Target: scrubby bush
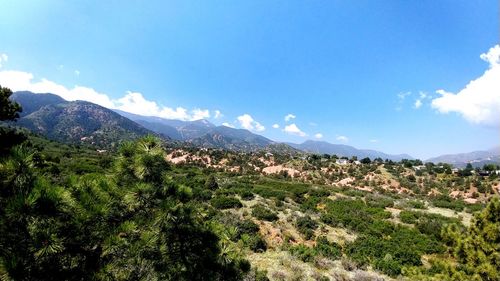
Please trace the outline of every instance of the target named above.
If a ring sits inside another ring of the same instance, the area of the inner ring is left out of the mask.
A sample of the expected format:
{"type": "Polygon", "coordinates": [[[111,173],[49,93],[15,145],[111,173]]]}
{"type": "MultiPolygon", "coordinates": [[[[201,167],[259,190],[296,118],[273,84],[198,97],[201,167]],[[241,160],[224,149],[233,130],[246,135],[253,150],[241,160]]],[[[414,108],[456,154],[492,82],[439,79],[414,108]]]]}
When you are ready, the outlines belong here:
{"type": "Polygon", "coordinates": [[[308,240],[312,238],[314,234],[314,230],[316,229],[318,225],[316,221],[312,220],[309,216],[303,216],[305,217],[300,217],[296,219],[296,223],[297,229],[300,233],[304,235],[304,237],[308,240]]]}
{"type": "Polygon", "coordinates": [[[247,190],[244,190],[239,193],[239,194],[243,200],[250,200],[254,199],[255,196],[254,195],[251,191],[247,190]]]}
{"type": "Polygon", "coordinates": [[[349,229],[362,232],[367,230],[372,222],[377,219],[386,219],[391,217],[391,214],[382,208],[368,206],[366,203],[359,199],[354,200],[346,199],[339,199],[337,200],[328,202],[326,205],[326,212],[321,217],[322,221],[333,226],[340,227],[345,227],[349,229]]]}
{"type": "Polygon", "coordinates": [[[394,202],[391,198],[382,196],[378,196],[370,195],[365,198],[365,200],[368,206],[372,207],[381,208],[393,207],[394,206],[394,202]]]}
{"type": "Polygon", "coordinates": [[[465,204],[463,200],[455,199],[451,198],[448,196],[441,196],[437,198],[433,200],[432,199],[432,204],[436,207],[446,208],[451,209],[457,211],[461,211],[465,208],[465,204]]]}
{"type": "Polygon", "coordinates": [[[252,235],[244,234],[242,237],[242,241],[245,243],[243,244],[252,250],[252,251],[257,252],[263,252],[267,250],[267,244],[263,238],[259,235],[252,235]]]}
{"type": "Polygon", "coordinates": [[[210,175],[207,179],[205,183],[205,187],[210,190],[214,190],[218,189],[219,186],[214,175],[210,175]]]}
{"type": "Polygon", "coordinates": [[[419,212],[417,212],[404,210],[400,212],[399,217],[400,219],[403,223],[412,224],[416,223],[418,220],[423,214],[419,212]]]}
{"type": "Polygon", "coordinates": [[[259,230],[259,226],[252,221],[247,219],[248,220],[242,220],[236,223],[236,225],[238,237],[244,234],[252,235],[256,234],[259,230]]]}
{"type": "Polygon", "coordinates": [[[316,244],[315,248],[316,252],[324,257],[334,260],[334,259],[338,259],[342,254],[342,250],[341,246],[334,242],[329,242],[327,238],[323,236],[321,236],[316,240],[316,244]]]}
{"type": "Polygon", "coordinates": [[[252,216],[260,220],[273,221],[277,220],[278,218],[277,214],[272,211],[263,205],[259,204],[260,205],[255,205],[252,209],[252,216]]]}
{"type": "Polygon", "coordinates": [[[237,198],[224,196],[218,196],[220,197],[215,197],[210,201],[213,207],[220,209],[240,208],[243,206],[241,202],[237,198]]]}
{"type": "Polygon", "coordinates": [[[301,244],[299,245],[293,246],[289,248],[289,252],[304,262],[312,262],[317,253],[314,248],[310,247],[301,244]]]}
{"type": "Polygon", "coordinates": [[[416,209],[425,209],[426,207],[424,202],[423,201],[415,200],[409,200],[411,201],[407,201],[409,202],[407,203],[409,207],[416,209]]]}

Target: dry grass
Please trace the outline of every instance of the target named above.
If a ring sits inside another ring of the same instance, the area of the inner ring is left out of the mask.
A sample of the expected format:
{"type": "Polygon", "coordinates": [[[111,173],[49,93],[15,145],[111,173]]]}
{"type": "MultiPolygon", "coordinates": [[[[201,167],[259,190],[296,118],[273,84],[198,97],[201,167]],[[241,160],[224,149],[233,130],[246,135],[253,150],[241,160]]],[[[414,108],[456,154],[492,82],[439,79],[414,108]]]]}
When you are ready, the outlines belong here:
{"type": "Polygon", "coordinates": [[[352,281],[359,280],[371,280],[375,281],[388,280],[395,280],[370,270],[363,270],[352,268],[346,269],[340,260],[333,261],[326,259],[320,259],[312,263],[305,263],[293,256],[287,251],[276,250],[262,253],[250,253],[247,257],[253,267],[259,268],[261,270],[267,270],[269,280],[276,280],[338,280],[352,281]]]}

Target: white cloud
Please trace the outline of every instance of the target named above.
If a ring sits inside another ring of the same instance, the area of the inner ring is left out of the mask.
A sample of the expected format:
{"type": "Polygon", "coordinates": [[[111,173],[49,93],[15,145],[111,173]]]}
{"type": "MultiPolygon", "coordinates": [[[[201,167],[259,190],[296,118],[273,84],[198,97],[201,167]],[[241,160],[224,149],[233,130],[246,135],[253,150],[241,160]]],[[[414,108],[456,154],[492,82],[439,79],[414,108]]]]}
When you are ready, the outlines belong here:
{"type": "Polygon", "coordinates": [[[318,126],[318,124],[314,122],[309,122],[309,125],[314,127],[318,126]]]}
{"type": "Polygon", "coordinates": [[[273,128],[278,129],[280,126],[277,124],[273,124],[272,126],[273,128]]]}
{"type": "Polygon", "coordinates": [[[244,114],[242,115],[237,117],[237,119],[239,122],[241,127],[242,127],[248,130],[252,130],[260,132],[265,130],[265,127],[258,122],[253,119],[249,114],[244,114]]]}
{"type": "Polygon", "coordinates": [[[500,65],[500,46],[498,45],[497,45],[493,47],[486,53],[481,54],[480,57],[483,60],[489,63],[491,68],[492,65],[496,65],[496,66],[500,65]]]}
{"type": "Polygon", "coordinates": [[[225,122],[223,123],[222,124],[222,125],[230,128],[235,128],[235,126],[226,122],[225,122]]]}
{"type": "Polygon", "coordinates": [[[217,119],[218,119],[224,116],[221,112],[220,110],[215,110],[214,113],[214,118],[217,119]]]}
{"type": "Polygon", "coordinates": [[[417,99],[415,102],[414,107],[415,109],[419,109],[422,105],[422,103],[420,99],[417,99]]]}
{"type": "Polygon", "coordinates": [[[348,137],[344,136],[338,136],[337,135],[336,140],[344,142],[348,142],[349,141],[348,137]]]}
{"type": "Polygon", "coordinates": [[[286,122],[290,121],[291,119],[295,119],[296,117],[296,116],[292,114],[289,114],[285,116],[284,119],[286,122]]]}
{"type": "Polygon", "coordinates": [[[5,62],[9,61],[8,60],[8,55],[3,53],[1,54],[0,55],[0,68],[2,67],[2,63],[5,62]]]}
{"type": "Polygon", "coordinates": [[[469,82],[464,88],[455,94],[441,89],[436,91],[440,96],[432,100],[432,107],[442,113],[456,112],[471,123],[500,127],[500,46],[496,45],[486,53],[480,55],[481,59],[489,63],[489,68],[478,78],[469,82]]]}
{"type": "Polygon", "coordinates": [[[209,110],[205,109],[204,110],[200,109],[197,108],[192,111],[192,115],[191,120],[197,120],[210,118],[210,114],[209,110]]]}
{"type": "Polygon", "coordinates": [[[75,70],[74,73],[77,77],[78,76],[80,75],[80,71],[79,70],[75,70]]]}
{"type": "Polygon", "coordinates": [[[404,100],[407,96],[411,95],[411,92],[404,92],[397,94],[398,99],[400,100],[404,100]]]}
{"type": "Polygon", "coordinates": [[[324,138],[323,137],[323,135],[321,133],[317,133],[313,136],[318,139],[324,138]]]}
{"type": "Polygon", "coordinates": [[[374,143],[378,143],[378,139],[370,139],[369,142],[374,143]]]}
{"type": "Polygon", "coordinates": [[[14,91],[26,90],[36,93],[52,93],[62,97],[63,99],[71,101],[78,100],[88,101],[108,108],[121,110],[136,114],[148,116],[156,116],[169,119],[192,120],[210,117],[209,111],[205,109],[196,109],[189,111],[183,107],[172,108],[158,105],[156,102],[145,99],[141,93],[128,91],[125,96],[117,99],[111,99],[108,95],[98,92],[92,88],[75,85],[73,88],[68,88],[47,79],[41,79],[35,82],[33,74],[21,71],[0,71],[0,83],[3,87],[7,87],[14,91]]]}
{"type": "Polygon", "coordinates": [[[292,124],[285,126],[284,130],[283,131],[287,133],[303,137],[307,136],[307,134],[300,130],[295,123],[292,123],[292,124]]]}

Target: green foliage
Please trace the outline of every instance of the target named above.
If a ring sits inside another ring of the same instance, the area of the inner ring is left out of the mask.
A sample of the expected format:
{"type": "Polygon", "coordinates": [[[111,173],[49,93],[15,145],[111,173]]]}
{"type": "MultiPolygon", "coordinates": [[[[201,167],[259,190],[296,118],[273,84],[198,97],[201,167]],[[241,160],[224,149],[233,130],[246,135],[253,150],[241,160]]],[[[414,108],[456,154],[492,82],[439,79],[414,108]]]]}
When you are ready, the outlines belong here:
{"type": "Polygon", "coordinates": [[[442,235],[444,240],[449,247],[449,251],[454,260],[430,259],[431,268],[413,267],[407,269],[406,274],[413,278],[432,280],[450,280],[454,281],[465,280],[497,280],[500,275],[500,231],[500,201],[498,197],[494,197],[483,211],[475,215],[471,225],[466,230],[454,224],[448,225],[442,229],[442,235]]]}
{"type": "Polygon", "coordinates": [[[365,197],[365,200],[368,206],[378,208],[382,208],[393,207],[394,205],[394,200],[388,197],[377,195],[369,195],[365,197]]]}
{"type": "Polygon", "coordinates": [[[441,196],[437,198],[433,200],[432,199],[432,204],[436,207],[446,208],[451,209],[457,211],[463,211],[465,207],[465,203],[461,200],[455,199],[453,199],[447,196],[441,196]]]}
{"type": "Polygon", "coordinates": [[[298,231],[308,240],[312,238],[314,234],[314,230],[318,227],[318,223],[310,218],[309,216],[303,216],[305,217],[300,217],[296,219],[296,226],[298,231]]]}
{"type": "Polygon", "coordinates": [[[407,203],[409,207],[416,209],[425,209],[426,207],[424,203],[424,202],[417,200],[409,200],[407,203]]]}
{"type": "Polygon", "coordinates": [[[12,95],[12,91],[8,88],[2,87],[0,84],[0,121],[11,121],[16,119],[19,118],[19,114],[22,110],[21,106],[17,103],[10,100],[10,96],[12,95]]]}
{"type": "Polygon", "coordinates": [[[349,229],[362,232],[367,230],[375,219],[384,219],[390,217],[390,213],[381,208],[368,206],[364,201],[358,199],[354,200],[346,199],[339,199],[337,200],[328,202],[326,208],[326,213],[321,216],[322,221],[333,226],[345,227],[349,229]]]}
{"type": "Polygon", "coordinates": [[[314,258],[317,254],[314,248],[306,246],[302,244],[297,245],[289,247],[288,249],[290,253],[298,258],[304,262],[312,262],[314,258]]]}
{"type": "Polygon", "coordinates": [[[240,208],[243,206],[241,202],[237,198],[224,196],[218,196],[220,197],[215,197],[210,201],[213,207],[220,209],[240,208]]]}
{"type": "Polygon", "coordinates": [[[333,260],[340,258],[342,254],[342,248],[337,243],[333,242],[329,242],[327,238],[323,236],[316,238],[316,243],[315,248],[316,252],[322,256],[333,260]]]}
{"type": "Polygon", "coordinates": [[[242,241],[245,243],[243,244],[252,250],[252,251],[257,252],[265,252],[267,248],[267,244],[264,240],[260,235],[252,235],[244,234],[242,237],[242,241]]]}
{"type": "MultiPolygon", "coordinates": [[[[396,276],[400,274],[404,266],[421,265],[420,259],[421,255],[442,252],[444,248],[435,237],[420,233],[417,229],[396,225],[384,220],[390,217],[390,213],[386,212],[383,207],[390,202],[378,204],[368,204],[359,199],[354,200],[346,199],[339,199],[326,204],[326,212],[322,215],[321,220],[326,223],[335,226],[345,227],[351,230],[358,232],[360,235],[355,241],[347,245],[346,252],[353,260],[359,264],[371,264],[383,272],[392,276],[396,276]]],[[[373,202],[372,198],[366,201],[373,202]]],[[[406,212],[402,211],[404,217],[406,212]]]]}
{"type": "Polygon", "coordinates": [[[313,261],[316,256],[321,256],[330,259],[334,260],[340,258],[342,254],[342,250],[340,246],[333,242],[329,242],[326,237],[319,237],[316,241],[316,245],[313,247],[309,247],[305,245],[301,244],[293,246],[289,246],[288,249],[292,255],[296,256],[301,260],[305,262],[309,262],[313,261]]]}
{"type": "Polygon", "coordinates": [[[214,175],[210,175],[207,179],[205,183],[205,188],[209,189],[210,190],[215,190],[219,187],[215,177],[214,175]]]}
{"type": "Polygon", "coordinates": [[[237,231],[238,237],[244,234],[253,235],[255,235],[259,230],[259,226],[252,221],[247,219],[248,220],[239,220],[236,224],[237,231]]]}
{"type": "Polygon", "coordinates": [[[199,211],[202,206],[191,200],[192,193],[189,187],[176,184],[169,176],[170,166],[165,162],[160,143],[152,137],[146,137],[135,143],[124,144],[115,162],[114,169],[107,174],[102,172],[82,175],[66,175],[63,188],[40,175],[40,159],[34,151],[23,146],[12,149],[9,157],[1,160],[0,169],[0,207],[0,228],[0,273],[4,279],[25,280],[189,280],[239,280],[249,269],[249,264],[236,256],[228,256],[221,250],[219,237],[205,223],[199,211]]]}
{"type": "MultiPolygon", "coordinates": [[[[17,118],[19,118],[19,114],[22,110],[21,106],[17,103],[9,99],[12,94],[12,90],[5,88],[0,85],[0,122],[5,121],[16,121],[17,118]]],[[[4,156],[9,152],[12,147],[21,143],[26,139],[25,135],[18,130],[12,128],[6,127],[0,123],[0,156],[4,156]]]]}
{"type": "Polygon", "coordinates": [[[459,264],[456,270],[463,273],[473,279],[479,277],[484,280],[493,280],[500,275],[500,214],[500,200],[496,197],[491,200],[486,209],[476,215],[472,224],[469,228],[464,231],[460,231],[460,229],[453,225],[448,227],[443,231],[443,235],[453,249],[453,254],[459,264]]]}
{"type": "Polygon", "coordinates": [[[420,258],[422,254],[430,254],[442,251],[442,248],[437,241],[426,236],[411,228],[397,226],[385,234],[381,236],[369,234],[365,234],[359,237],[352,243],[347,246],[347,253],[352,259],[360,264],[367,264],[372,263],[381,270],[388,275],[395,276],[399,274],[404,266],[421,265],[420,258]],[[386,255],[390,255],[392,259],[387,260],[386,255]],[[387,261],[380,262],[384,257],[387,261]]]}
{"type": "Polygon", "coordinates": [[[308,192],[310,188],[307,184],[292,182],[273,180],[260,180],[253,190],[255,193],[265,198],[276,198],[282,201],[287,197],[297,201],[300,201],[304,194],[308,192]]]}
{"type": "Polygon", "coordinates": [[[412,224],[416,223],[418,220],[423,214],[424,213],[418,212],[404,210],[400,212],[399,217],[400,219],[403,223],[412,224]]]}
{"type": "Polygon", "coordinates": [[[259,220],[274,221],[278,219],[278,218],[277,214],[272,211],[268,208],[263,205],[259,204],[257,205],[255,205],[252,209],[252,216],[259,220]]]}

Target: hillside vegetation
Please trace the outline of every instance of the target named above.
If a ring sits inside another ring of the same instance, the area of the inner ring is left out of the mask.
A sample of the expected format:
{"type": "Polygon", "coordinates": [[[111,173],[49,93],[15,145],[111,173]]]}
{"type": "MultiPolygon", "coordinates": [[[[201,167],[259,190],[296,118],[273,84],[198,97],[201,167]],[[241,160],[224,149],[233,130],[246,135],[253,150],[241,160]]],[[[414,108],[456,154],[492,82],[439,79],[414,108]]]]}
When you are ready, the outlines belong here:
{"type": "MultiPolygon", "coordinates": [[[[497,280],[500,274],[500,203],[497,196],[499,183],[496,173],[483,174],[497,167],[485,167],[484,172],[468,168],[456,171],[446,164],[423,164],[416,160],[388,161],[381,159],[340,159],[332,155],[309,155],[286,151],[259,151],[248,153],[173,145],[153,136],[147,136],[131,142],[123,142],[117,150],[102,151],[90,146],[62,144],[2,126],[0,138],[4,144],[0,161],[0,280],[497,280]]],[[[0,121],[17,119],[20,108],[9,100],[10,90],[0,88],[0,121]]]]}

